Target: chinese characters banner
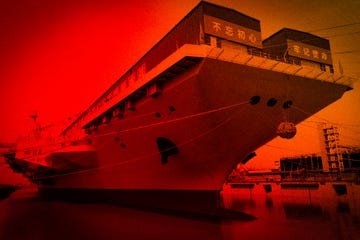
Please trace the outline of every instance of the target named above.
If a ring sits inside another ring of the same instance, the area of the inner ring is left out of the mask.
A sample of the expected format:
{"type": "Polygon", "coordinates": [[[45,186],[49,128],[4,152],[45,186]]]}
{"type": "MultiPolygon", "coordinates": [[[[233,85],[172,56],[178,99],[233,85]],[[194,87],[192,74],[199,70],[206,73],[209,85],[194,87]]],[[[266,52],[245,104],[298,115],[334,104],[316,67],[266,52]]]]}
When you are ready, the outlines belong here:
{"type": "Polygon", "coordinates": [[[257,31],[235,24],[224,20],[207,15],[204,15],[204,29],[205,33],[226,39],[232,41],[259,48],[263,47],[262,46],[261,37],[261,33],[257,31]]]}
{"type": "Polygon", "coordinates": [[[288,48],[288,53],[289,55],[309,60],[316,62],[323,63],[330,65],[332,65],[332,60],[330,51],[326,49],[321,48],[300,42],[291,40],[287,40],[288,48]]]}

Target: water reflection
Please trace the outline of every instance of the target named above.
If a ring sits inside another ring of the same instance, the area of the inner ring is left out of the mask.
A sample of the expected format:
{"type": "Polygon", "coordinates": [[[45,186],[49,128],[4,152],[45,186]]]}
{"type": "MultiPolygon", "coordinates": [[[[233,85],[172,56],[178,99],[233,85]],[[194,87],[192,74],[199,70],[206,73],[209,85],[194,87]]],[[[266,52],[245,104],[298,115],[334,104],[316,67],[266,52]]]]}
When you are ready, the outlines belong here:
{"type": "Polygon", "coordinates": [[[223,224],[223,233],[226,239],[238,239],[245,236],[246,239],[360,239],[360,185],[346,184],[328,184],[321,185],[317,188],[304,186],[287,186],[283,189],[280,184],[259,184],[250,189],[246,188],[229,189],[223,192],[224,204],[228,207],[239,210],[257,217],[256,221],[250,223],[232,222],[223,224]]]}
{"type": "Polygon", "coordinates": [[[298,219],[303,220],[315,218],[322,218],[326,215],[329,216],[327,215],[329,214],[324,214],[322,207],[320,205],[300,204],[287,203],[283,203],[284,212],[285,212],[286,219],[298,219]]]}
{"type": "Polygon", "coordinates": [[[348,202],[339,201],[337,204],[337,212],[340,213],[349,213],[350,215],[350,207],[348,202]]]}
{"type": "Polygon", "coordinates": [[[268,210],[270,211],[274,208],[274,204],[272,198],[270,197],[266,197],[265,201],[265,205],[268,210]]]}
{"type": "Polygon", "coordinates": [[[7,199],[0,202],[0,239],[105,239],[222,239],[226,240],[241,239],[329,239],[360,239],[360,203],[359,199],[360,190],[359,186],[347,186],[347,194],[338,195],[332,186],[321,186],[317,189],[288,189],[284,192],[278,185],[271,185],[271,191],[261,185],[251,188],[223,191],[224,206],[258,217],[252,221],[231,220],[209,221],[162,213],[137,210],[108,205],[94,204],[79,204],[60,202],[48,202],[40,201],[33,192],[27,192],[23,190],[16,192],[7,199]]]}
{"type": "Polygon", "coordinates": [[[208,221],[203,221],[171,215],[125,208],[116,206],[97,204],[80,204],[60,202],[46,202],[38,200],[36,197],[28,197],[15,196],[0,203],[1,210],[0,239],[77,239],[212,239],[217,240],[222,238],[221,228],[219,223],[208,221]]]}

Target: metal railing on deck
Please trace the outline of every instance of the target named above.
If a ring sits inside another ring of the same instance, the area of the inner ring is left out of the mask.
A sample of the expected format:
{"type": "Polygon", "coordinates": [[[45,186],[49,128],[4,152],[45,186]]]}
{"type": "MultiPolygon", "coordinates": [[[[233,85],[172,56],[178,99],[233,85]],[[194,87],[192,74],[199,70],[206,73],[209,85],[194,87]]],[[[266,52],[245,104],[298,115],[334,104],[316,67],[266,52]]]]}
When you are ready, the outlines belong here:
{"type": "Polygon", "coordinates": [[[291,75],[309,78],[321,81],[336,83],[345,85],[351,88],[354,81],[354,79],[350,77],[345,76],[342,74],[323,71],[320,67],[320,62],[319,64],[319,68],[315,68],[310,66],[301,65],[301,63],[298,59],[289,57],[282,58],[279,56],[274,56],[262,51],[258,49],[248,49],[247,52],[239,50],[234,49],[216,48],[211,48],[208,53],[208,57],[217,59],[236,63],[250,66],[283,73],[291,75]]]}

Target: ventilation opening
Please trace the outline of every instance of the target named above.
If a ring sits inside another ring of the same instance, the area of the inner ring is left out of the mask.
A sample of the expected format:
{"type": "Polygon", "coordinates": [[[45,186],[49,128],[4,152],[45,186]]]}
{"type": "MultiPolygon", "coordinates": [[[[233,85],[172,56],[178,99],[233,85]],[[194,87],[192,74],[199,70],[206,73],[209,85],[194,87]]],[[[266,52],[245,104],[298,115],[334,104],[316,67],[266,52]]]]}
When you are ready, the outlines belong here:
{"type": "Polygon", "coordinates": [[[157,145],[161,156],[161,162],[162,164],[166,164],[168,161],[168,157],[178,153],[178,148],[175,143],[173,143],[170,139],[162,137],[158,137],[156,140],[157,145]]]}

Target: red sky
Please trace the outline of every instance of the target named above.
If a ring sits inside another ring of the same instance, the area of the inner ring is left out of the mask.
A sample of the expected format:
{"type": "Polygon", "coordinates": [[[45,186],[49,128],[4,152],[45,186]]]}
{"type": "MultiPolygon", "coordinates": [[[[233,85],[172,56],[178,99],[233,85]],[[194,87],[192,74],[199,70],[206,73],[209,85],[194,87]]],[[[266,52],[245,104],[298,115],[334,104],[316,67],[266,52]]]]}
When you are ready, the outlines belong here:
{"type": "MultiPolygon", "coordinates": [[[[169,1],[169,0],[32,0],[2,0],[0,6],[0,142],[13,140],[24,126],[30,113],[34,110],[38,112],[40,122],[47,123],[58,122],[84,110],[111,85],[197,4],[198,0],[169,1]]],[[[311,33],[330,38],[334,61],[336,66],[340,58],[346,75],[360,77],[360,23],[360,2],[356,0],[315,0],[311,1],[295,0],[252,1],[232,0],[208,0],[214,3],[231,7],[261,21],[263,39],[285,26],[305,31],[318,30],[311,33]]],[[[326,120],[342,124],[346,129],[346,143],[360,145],[360,106],[360,84],[358,88],[346,94],[344,98],[319,113],[310,121],[320,121],[319,117],[326,120]]],[[[312,122],[308,121],[300,126],[298,137],[291,141],[277,140],[262,148],[254,162],[255,166],[262,166],[264,162],[271,164],[272,160],[283,154],[317,151],[318,138],[312,122]],[[277,146],[283,149],[274,148],[269,146],[277,146]]]]}

